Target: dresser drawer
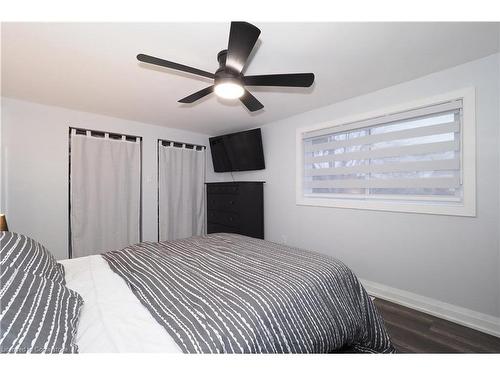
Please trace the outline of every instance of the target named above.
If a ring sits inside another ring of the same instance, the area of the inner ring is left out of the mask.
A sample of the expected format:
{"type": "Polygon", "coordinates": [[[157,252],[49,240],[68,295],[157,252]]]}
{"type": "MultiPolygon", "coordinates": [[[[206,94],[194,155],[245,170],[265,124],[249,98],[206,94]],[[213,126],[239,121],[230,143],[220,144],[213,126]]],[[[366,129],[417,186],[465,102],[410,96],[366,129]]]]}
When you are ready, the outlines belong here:
{"type": "Polygon", "coordinates": [[[207,233],[239,233],[239,229],[237,228],[227,226],[209,222],[207,225],[207,233]]]}
{"type": "Polygon", "coordinates": [[[240,222],[239,215],[235,213],[231,213],[227,212],[212,210],[208,210],[207,217],[207,222],[212,223],[219,224],[232,227],[239,227],[240,222]]]}
{"type": "Polygon", "coordinates": [[[215,194],[207,196],[207,206],[208,210],[216,210],[230,212],[238,212],[239,203],[239,199],[238,195],[224,194],[215,194]]]}
{"type": "Polygon", "coordinates": [[[215,184],[213,185],[207,185],[207,193],[210,194],[237,194],[239,193],[239,189],[238,185],[232,184],[215,184]]]}

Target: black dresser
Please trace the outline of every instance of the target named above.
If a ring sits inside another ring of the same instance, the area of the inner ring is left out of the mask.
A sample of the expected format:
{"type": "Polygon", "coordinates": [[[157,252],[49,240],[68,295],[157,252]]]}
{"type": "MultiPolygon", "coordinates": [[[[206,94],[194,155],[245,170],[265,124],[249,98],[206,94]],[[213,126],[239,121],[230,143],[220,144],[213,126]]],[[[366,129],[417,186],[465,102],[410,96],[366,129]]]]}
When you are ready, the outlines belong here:
{"type": "Polygon", "coordinates": [[[257,238],[264,239],[264,225],[263,182],[225,182],[221,183],[207,183],[207,233],[216,233],[220,232],[235,233],[257,238]]]}

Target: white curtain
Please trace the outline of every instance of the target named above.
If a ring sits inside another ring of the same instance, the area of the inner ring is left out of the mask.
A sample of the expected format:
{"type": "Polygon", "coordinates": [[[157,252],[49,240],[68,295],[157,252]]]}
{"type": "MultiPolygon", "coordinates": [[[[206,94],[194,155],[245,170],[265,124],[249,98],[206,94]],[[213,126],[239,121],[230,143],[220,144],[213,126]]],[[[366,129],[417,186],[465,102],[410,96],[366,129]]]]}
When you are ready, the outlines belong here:
{"type": "Polygon", "coordinates": [[[171,240],[204,234],[205,230],[205,196],[204,192],[205,172],[205,150],[199,150],[176,147],[172,145],[164,146],[159,142],[159,235],[160,241],[171,240]]]}
{"type": "Polygon", "coordinates": [[[110,139],[107,134],[102,138],[91,136],[90,131],[85,135],[80,135],[72,128],[71,143],[70,210],[72,257],[78,257],[96,254],[112,250],[117,250],[140,241],[140,206],[141,148],[139,137],[135,142],[126,140],[124,136],[120,139],[110,139]]]}

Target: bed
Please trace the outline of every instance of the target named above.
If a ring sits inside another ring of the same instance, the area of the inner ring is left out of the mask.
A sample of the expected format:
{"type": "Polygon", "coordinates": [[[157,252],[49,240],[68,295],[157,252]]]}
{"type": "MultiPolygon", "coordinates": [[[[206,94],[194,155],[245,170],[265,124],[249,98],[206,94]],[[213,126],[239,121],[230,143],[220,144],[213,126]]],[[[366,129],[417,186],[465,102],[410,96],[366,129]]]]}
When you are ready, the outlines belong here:
{"type": "Polygon", "coordinates": [[[66,273],[66,285],[81,295],[84,301],[80,315],[76,337],[76,344],[80,353],[96,353],[103,352],[107,353],[120,352],[149,352],[182,353],[180,349],[170,336],[135,296],[122,278],[112,271],[102,256],[98,255],[90,256],[60,261],[64,266],[66,273]]]}
{"type": "MultiPolygon", "coordinates": [[[[75,312],[78,322],[67,326],[74,336],[64,333],[64,340],[71,341],[60,345],[50,344],[56,349],[51,352],[152,352],[175,353],[318,353],[343,352],[392,353],[394,350],[381,318],[367,293],[349,268],[339,261],[325,255],[239,235],[220,233],[161,243],[145,242],[103,254],[61,261],[57,265],[64,269],[64,287],[73,293],[74,307],[70,310],[75,312]]],[[[19,344],[10,351],[26,347],[19,344]]],[[[51,277],[60,278],[52,272],[51,277]]]]}

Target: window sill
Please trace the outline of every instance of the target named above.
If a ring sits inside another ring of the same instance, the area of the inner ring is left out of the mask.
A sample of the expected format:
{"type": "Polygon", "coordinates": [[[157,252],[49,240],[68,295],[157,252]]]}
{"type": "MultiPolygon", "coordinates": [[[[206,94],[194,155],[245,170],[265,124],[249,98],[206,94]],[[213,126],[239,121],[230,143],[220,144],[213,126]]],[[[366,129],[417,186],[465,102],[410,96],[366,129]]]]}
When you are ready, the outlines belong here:
{"type": "Polygon", "coordinates": [[[423,204],[417,201],[413,202],[406,201],[402,202],[376,200],[350,199],[341,199],[314,197],[301,196],[296,198],[296,205],[323,207],[381,211],[413,213],[456,216],[475,217],[476,215],[475,204],[465,203],[456,204],[450,203],[429,203],[423,204]]]}

